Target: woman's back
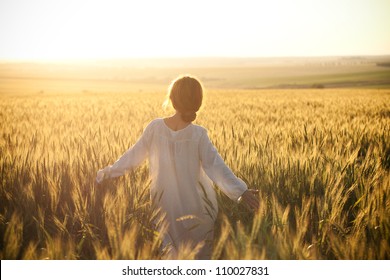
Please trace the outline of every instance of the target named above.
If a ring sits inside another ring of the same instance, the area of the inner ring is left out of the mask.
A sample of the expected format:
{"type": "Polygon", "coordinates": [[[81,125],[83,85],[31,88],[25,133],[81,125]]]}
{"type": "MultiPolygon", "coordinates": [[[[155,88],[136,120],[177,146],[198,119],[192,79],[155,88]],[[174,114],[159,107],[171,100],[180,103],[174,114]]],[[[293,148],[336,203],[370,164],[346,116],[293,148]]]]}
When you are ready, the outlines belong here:
{"type": "MultiPolygon", "coordinates": [[[[150,141],[149,153],[150,175],[152,180],[151,187],[151,193],[154,204],[161,209],[167,223],[169,235],[165,235],[164,245],[173,244],[176,249],[183,243],[198,243],[205,240],[212,240],[212,231],[218,208],[214,189],[210,180],[205,174],[201,166],[201,153],[200,149],[202,136],[206,133],[205,129],[199,126],[191,124],[180,130],[175,131],[168,127],[163,119],[155,119],[144,132],[149,133],[150,141]]],[[[203,249],[205,255],[199,257],[207,258],[207,253],[212,251],[203,249]]]]}

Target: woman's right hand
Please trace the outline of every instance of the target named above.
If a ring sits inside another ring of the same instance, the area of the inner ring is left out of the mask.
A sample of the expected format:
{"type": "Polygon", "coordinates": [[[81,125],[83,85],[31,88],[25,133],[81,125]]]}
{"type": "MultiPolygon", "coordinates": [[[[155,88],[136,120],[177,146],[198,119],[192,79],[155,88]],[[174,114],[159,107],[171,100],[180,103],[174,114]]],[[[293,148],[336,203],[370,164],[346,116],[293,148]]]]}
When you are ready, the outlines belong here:
{"type": "Polygon", "coordinates": [[[259,191],[254,189],[249,189],[245,191],[240,198],[240,202],[243,202],[247,208],[248,207],[251,211],[253,211],[257,210],[260,206],[260,204],[258,196],[259,191]]]}

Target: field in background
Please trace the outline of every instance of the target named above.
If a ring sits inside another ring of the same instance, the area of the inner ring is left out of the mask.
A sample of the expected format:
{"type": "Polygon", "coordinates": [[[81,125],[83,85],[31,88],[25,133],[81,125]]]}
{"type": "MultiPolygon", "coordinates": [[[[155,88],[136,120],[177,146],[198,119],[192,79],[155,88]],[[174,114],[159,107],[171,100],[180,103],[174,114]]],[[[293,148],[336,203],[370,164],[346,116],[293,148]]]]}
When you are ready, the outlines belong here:
{"type": "MultiPolygon", "coordinates": [[[[237,175],[245,180],[249,186],[260,190],[261,207],[257,213],[252,213],[218,193],[220,210],[213,253],[213,259],[390,259],[390,247],[390,95],[390,89],[243,89],[258,87],[259,83],[249,86],[254,69],[239,66],[247,70],[234,77],[233,70],[224,69],[224,89],[217,89],[219,81],[211,78],[222,76],[211,70],[195,74],[204,78],[207,91],[205,103],[196,122],[208,129],[210,137],[222,156],[237,175]]],[[[56,68],[61,74],[50,74],[33,67],[22,76],[20,70],[2,65],[0,79],[0,259],[157,259],[164,258],[159,249],[161,242],[152,222],[156,214],[149,201],[148,169],[146,164],[125,176],[96,187],[93,183],[97,170],[113,162],[136,141],[149,121],[169,113],[162,110],[167,83],[179,73],[180,67],[171,70],[155,69],[166,76],[152,76],[145,80],[129,79],[102,79],[104,75],[112,74],[122,66],[112,66],[113,71],[101,70],[102,78],[96,73],[74,69],[56,68]],[[69,71],[67,79],[63,71],[69,71]]],[[[297,72],[298,67],[294,71],[280,68],[275,75],[296,73],[300,77],[308,79],[307,86],[318,83],[306,74],[297,72]]],[[[366,80],[373,78],[360,71],[346,71],[345,75],[366,80]]],[[[381,75],[371,74],[386,79],[386,69],[370,64],[360,66],[367,70],[370,66],[381,75]]],[[[183,249],[181,258],[193,258],[193,252],[183,249]]],[[[335,80],[343,76],[332,71],[335,80]]],[[[287,81],[280,78],[275,84],[283,84],[287,81]]]]}
{"type": "Polygon", "coordinates": [[[390,69],[389,65],[390,57],[385,56],[381,57],[339,57],[309,58],[237,58],[147,59],[133,59],[113,61],[95,61],[52,63],[0,63],[0,94],[33,94],[40,93],[53,94],[73,92],[83,93],[146,92],[154,91],[159,92],[164,91],[169,83],[179,74],[190,73],[199,77],[207,88],[244,89],[295,88],[341,88],[345,87],[372,88],[390,88],[390,69]]]}

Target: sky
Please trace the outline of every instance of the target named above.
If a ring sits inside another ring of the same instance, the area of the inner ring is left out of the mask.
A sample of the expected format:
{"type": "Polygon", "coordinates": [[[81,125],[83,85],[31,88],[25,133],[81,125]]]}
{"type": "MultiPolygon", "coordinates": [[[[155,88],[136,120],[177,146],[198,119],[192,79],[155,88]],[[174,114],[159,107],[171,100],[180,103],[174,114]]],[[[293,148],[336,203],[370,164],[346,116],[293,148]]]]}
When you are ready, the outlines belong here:
{"type": "Polygon", "coordinates": [[[384,55],[390,54],[390,0],[213,0],[154,0],[0,0],[0,60],[43,60],[98,59],[152,57],[254,57],[309,56],[384,55]]]}

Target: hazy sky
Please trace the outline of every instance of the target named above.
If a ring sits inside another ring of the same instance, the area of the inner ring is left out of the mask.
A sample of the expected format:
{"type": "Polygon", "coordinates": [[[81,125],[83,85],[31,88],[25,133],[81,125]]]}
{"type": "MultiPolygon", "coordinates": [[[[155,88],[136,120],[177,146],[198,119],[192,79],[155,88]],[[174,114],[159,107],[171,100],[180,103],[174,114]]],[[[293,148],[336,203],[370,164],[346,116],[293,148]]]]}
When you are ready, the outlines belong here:
{"type": "Polygon", "coordinates": [[[87,0],[0,0],[0,59],[76,59],[163,56],[173,57],[190,56],[232,56],[247,57],[258,56],[371,55],[390,54],[390,0],[250,0],[228,1],[198,0],[194,1],[176,0],[162,0],[158,1],[146,0],[87,0]]]}

